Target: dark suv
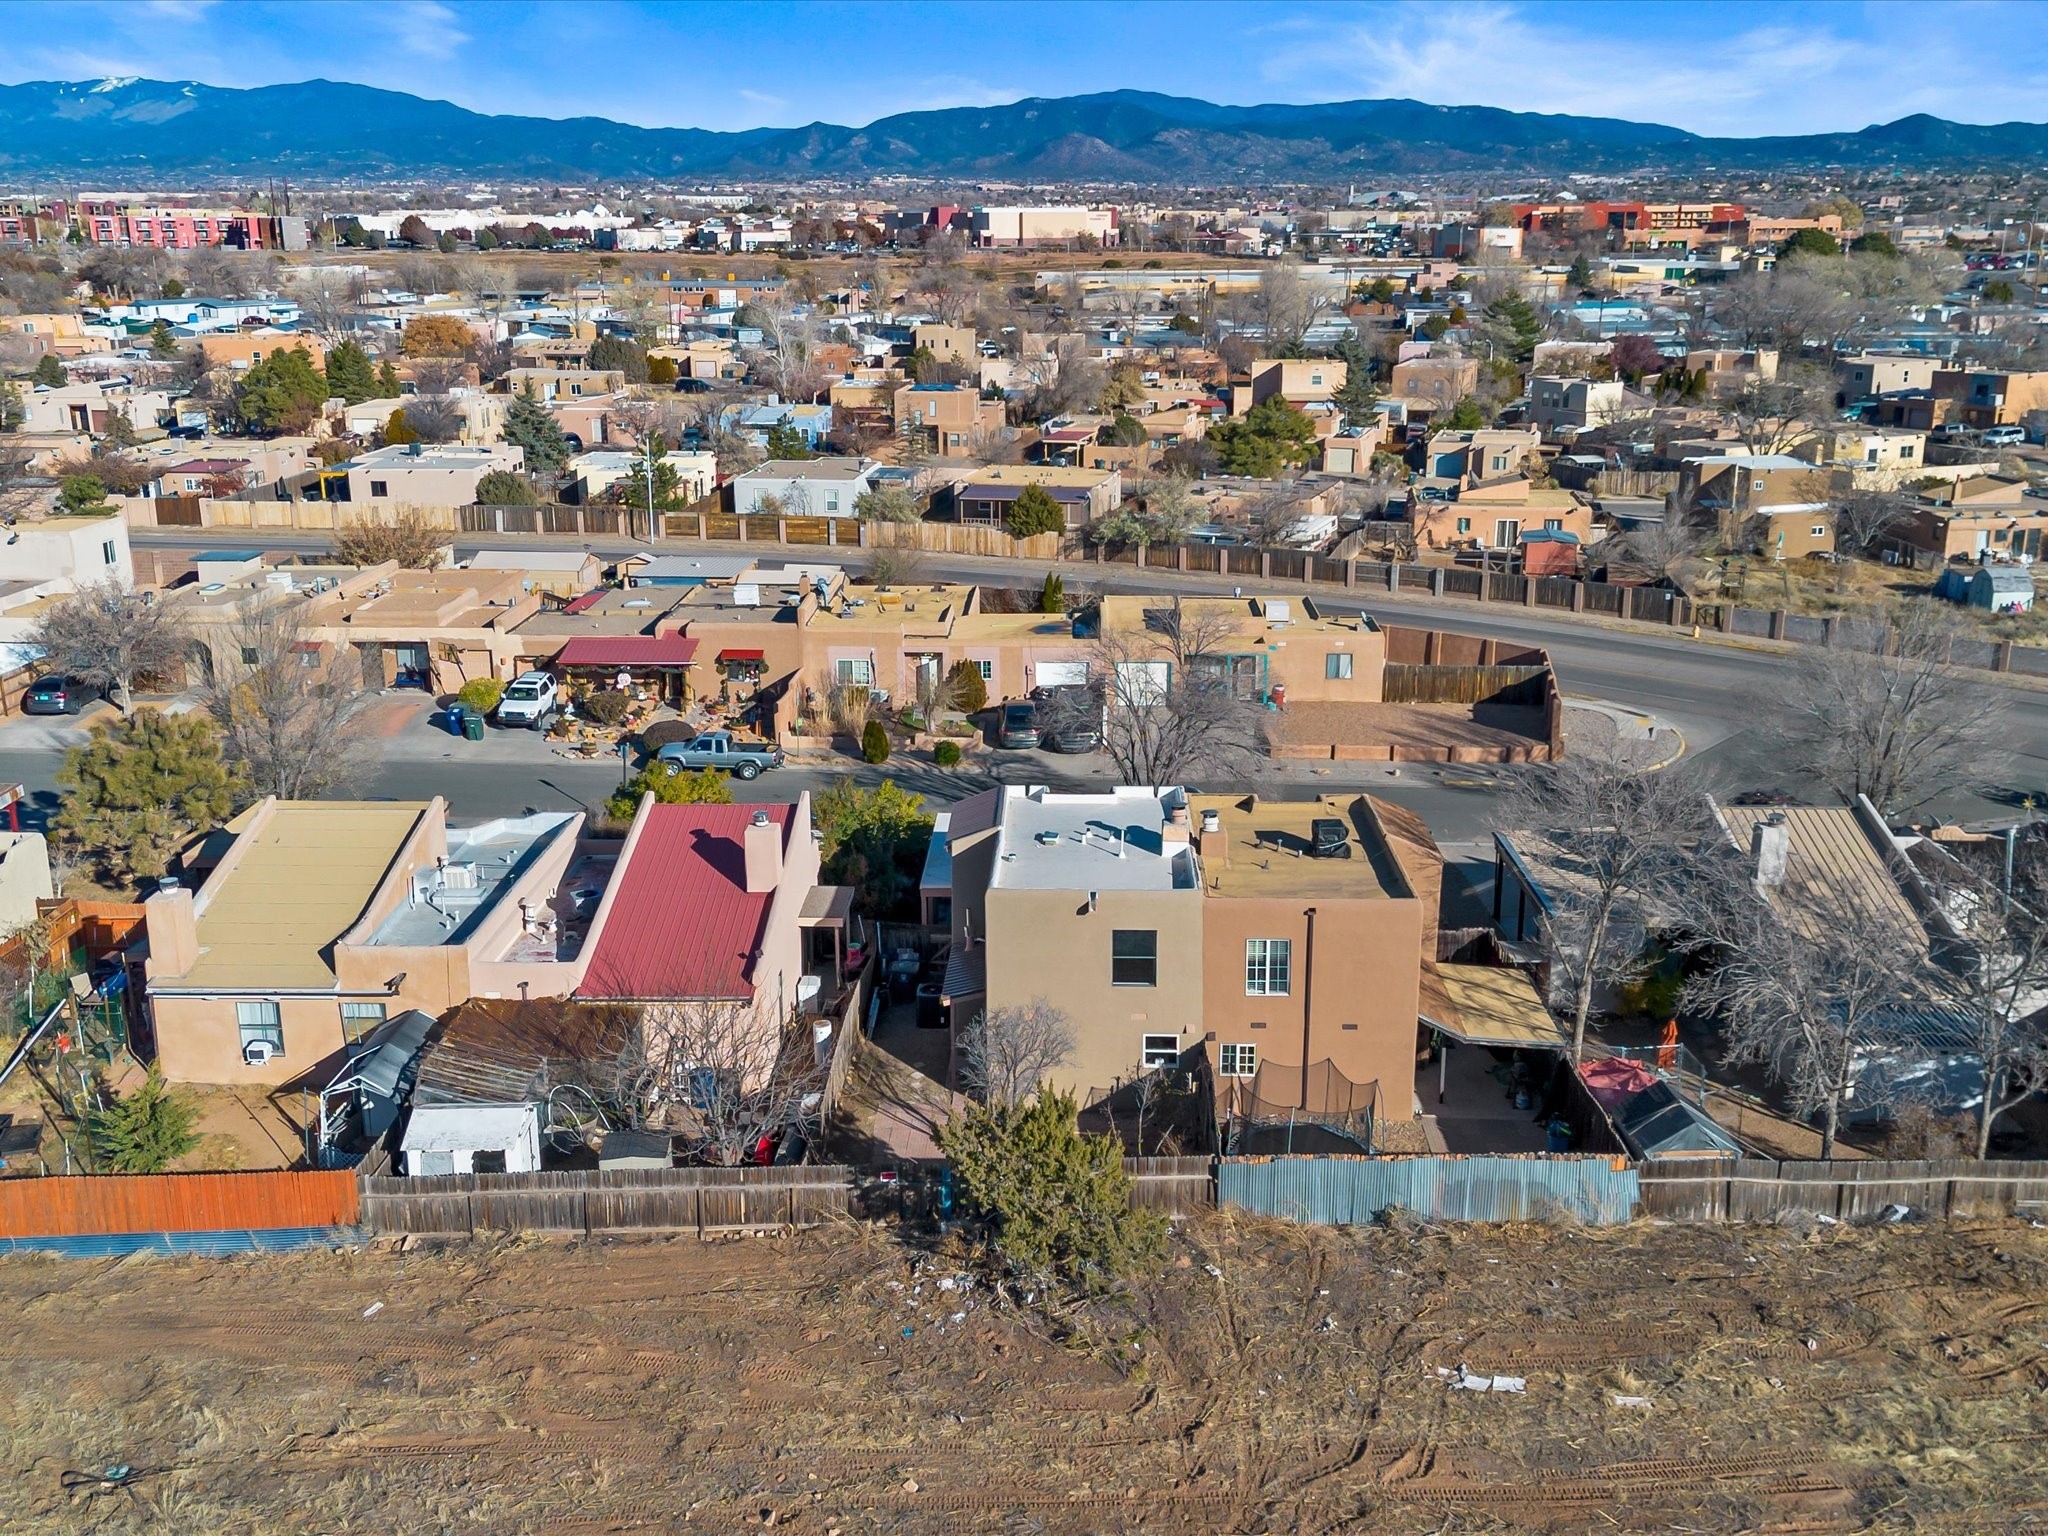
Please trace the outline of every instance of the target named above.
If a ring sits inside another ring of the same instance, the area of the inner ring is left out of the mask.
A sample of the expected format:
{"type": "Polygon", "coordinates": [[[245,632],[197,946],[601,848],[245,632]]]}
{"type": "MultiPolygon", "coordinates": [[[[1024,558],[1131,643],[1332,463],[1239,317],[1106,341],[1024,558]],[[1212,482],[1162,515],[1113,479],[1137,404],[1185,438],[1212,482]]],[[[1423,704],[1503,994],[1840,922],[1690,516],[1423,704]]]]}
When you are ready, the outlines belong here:
{"type": "Polygon", "coordinates": [[[1343,820],[1332,818],[1315,818],[1311,824],[1311,857],[1349,859],[1354,856],[1348,828],[1343,820]]]}
{"type": "Polygon", "coordinates": [[[84,683],[57,674],[38,679],[24,692],[21,705],[23,713],[33,715],[74,715],[79,713],[98,696],[84,683]]]}

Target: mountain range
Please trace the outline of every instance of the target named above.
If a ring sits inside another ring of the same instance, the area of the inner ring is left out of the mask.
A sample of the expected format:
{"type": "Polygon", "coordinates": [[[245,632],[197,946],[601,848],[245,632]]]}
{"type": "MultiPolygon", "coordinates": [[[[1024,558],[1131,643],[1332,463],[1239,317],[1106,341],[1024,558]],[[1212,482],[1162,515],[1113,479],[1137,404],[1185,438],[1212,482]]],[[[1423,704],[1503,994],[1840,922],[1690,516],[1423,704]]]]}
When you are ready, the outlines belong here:
{"type": "Polygon", "coordinates": [[[886,175],[963,180],[1203,184],[1362,181],[1435,172],[1559,173],[1581,171],[1773,168],[1815,165],[1967,168],[2048,159],[2048,124],[1967,125],[1920,114],[1846,133],[1728,140],[1634,121],[1383,100],[1239,107],[1132,90],[899,114],[857,128],[827,124],[736,132],[642,127],[602,119],[495,116],[398,92],[322,80],[242,89],[125,78],[0,86],[0,183],[55,177],[279,176],[370,181],[441,175],[575,179],[856,179],[886,175]]]}

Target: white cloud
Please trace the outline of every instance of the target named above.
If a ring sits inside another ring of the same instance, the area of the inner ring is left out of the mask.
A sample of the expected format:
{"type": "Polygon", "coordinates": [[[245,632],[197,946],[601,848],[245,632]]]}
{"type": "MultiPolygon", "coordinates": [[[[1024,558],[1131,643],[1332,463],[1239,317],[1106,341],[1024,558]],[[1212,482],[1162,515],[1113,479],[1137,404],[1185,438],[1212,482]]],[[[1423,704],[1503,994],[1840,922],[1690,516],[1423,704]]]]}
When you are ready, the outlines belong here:
{"type": "Polygon", "coordinates": [[[436,0],[404,0],[404,2],[374,6],[370,13],[380,18],[393,34],[400,47],[410,52],[432,58],[449,58],[472,39],[463,29],[454,10],[436,0]]]}
{"type": "Polygon", "coordinates": [[[207,13],[217,4],[217,0],[145,0],[141,8],[156,22],[196,22],[204,19],[207,13]]]}
{"type": "Polygon", "coordinates": [[[1528,8],[1503,3],[1398,9],[1356,24],[1288,26],[1260,65],[1264,79],[1325,100],[1342,93],[1650,121],[1729,136],[1845,131],[1923,111],[1972,122],[2037,117],[2047,65],[2038,42],[2026,41],[2027,7],[1986,6],[1972,18],[1955,8],[1711,9],[1686,15],[1680,27],[1617,24],[1619,13],[1603,7],[1528,8]],[[2011,35],[2002,68],[1993,69],[1982,52],[1982,25],[2011,35]],[[1739,30],[1712,26],[1723,19],[1760,23],[1739,30]]]}
{"type": "Polygon", "coordinates": [[[745,88],[738,88],[735,93],[743,100],[768,112],[780,112],[791,105],[786,98],[745,88]]]}

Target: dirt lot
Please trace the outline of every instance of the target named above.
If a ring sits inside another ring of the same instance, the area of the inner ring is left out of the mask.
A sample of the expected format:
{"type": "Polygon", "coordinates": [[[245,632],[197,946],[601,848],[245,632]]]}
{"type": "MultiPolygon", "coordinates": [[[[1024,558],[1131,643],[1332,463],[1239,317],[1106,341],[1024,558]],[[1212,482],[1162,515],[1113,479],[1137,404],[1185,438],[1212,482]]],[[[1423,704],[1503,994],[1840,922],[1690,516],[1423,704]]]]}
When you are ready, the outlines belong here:
{"type": "Polygon", "coordinates": [[[731,1532],[769,1523],[812,1536],[942,1532],[2015,1531],[2047,1528],[2048,1231],[2018,1223],[1957,1228],[1384,1229],[1344,1234],[1217,1219],[1177,1235],[1168,1267],[1130,1296],[1047,1318],[950,1285],[958,1265],[866,1230],[706,1244],[496,1244],[233,1260],[0,1261],[0,1297],[11,1313],[0,1407],[0,1530],[50,1532],[731,1532]],[[146,1474],[129,1488],[62,1492],[61,1473],[119,1462],[146,1474]],[[1525,1377],[1521,1395],[1458,1389],[1445,1376],[1463,1370],[1525,1377]]]}

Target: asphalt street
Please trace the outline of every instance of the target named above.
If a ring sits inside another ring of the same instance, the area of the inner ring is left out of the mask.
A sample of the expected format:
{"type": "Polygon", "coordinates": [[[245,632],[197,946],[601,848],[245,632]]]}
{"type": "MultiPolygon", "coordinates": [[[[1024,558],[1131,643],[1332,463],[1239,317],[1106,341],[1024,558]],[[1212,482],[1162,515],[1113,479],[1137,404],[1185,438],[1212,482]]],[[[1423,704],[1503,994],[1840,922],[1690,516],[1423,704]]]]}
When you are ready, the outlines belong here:
{"type": "MultiPolygon", "coordinates": [[[[1777,788],[1802,797],[1817,794],[1774,761],[1755,724],[1787,681],[1792,660],[1784,650],[1638,626],[1586,622],[1520,608],[1483,607],[1459,600],[1343,594],[1310,588],[1318,606],[1336,613],[1366,612],[1386,622],[1513,640],[1548,650],[1567,695],[1638,710],[1683,733],[1690,758],[1705,764],[1722,793],[1777,788]]],[[[465,757],[451,738],[428,758],[394,746],[369,793],[401,799],[443,792],[464,818],[600,800],[616,780],[616,765],[571,763],[541,751],[532,762],[506,760],[496,751],[465,757]]],[[[1468,838],[1485,828],[1490,791],[1507,780],[1502,770],[1354,766],[1312,777],[1295,765],[1252,787],[1276,794],[1307,795],[1339,788],[1370,788],[1410,805],[1447,839],[1468,838]]],[[[2048,691],[1985,674],[1971,684],[2006,692],[2012,703],[2010,741],[2001,760],[1987,766],[1982,792],[1950,795],[1927,808],[1952,820],[2006,814],[2023,795],[2041,796],[2048,787],[2048,691]]],[[[736,788],[744,798],[777,798],[851,773],[860,780],[891,776],[942,804],[993,781],[990,776],[899,764],[876,770],[850,763],[843,769],[792,768],[736,788]]],[[[1061,565],[1070,597],[1088,588],[1115,592],[1228,591],[1243,581],[1137,572],[1132,567],[1061,565]]],[[[60,755],[54,744],[23,739],[25,722],[12,722],[0,732],[0,780],[23,782],[32,792],[31,813],[55,803],[49,790],[60,755]]],[[[135,530],[135,545],[163,549],[244,546],[312,554],[329,547],[324,534],[265,531],[255,535],[195,535],[183,530],[135,530]]],[[[1043,563],[931,555],[923,566],[932,577],[1037,586],[1047,568],[1043,563]]],[[[998,755],[992,775],[1014,782],[1070,780],[1077,763],[1032,753],[998,755]]],[[[776,545],[643,543],[600,539],[586,543],[600,557],[651,549],[711,549],[773,556],[790,552],[776,545]]],[[[458,559],[485,547],[560,544],[562,539],[459,540],[458,559]]],[[[849,565],[859,565],[861,552],[846,550],[849,565]]]]}

